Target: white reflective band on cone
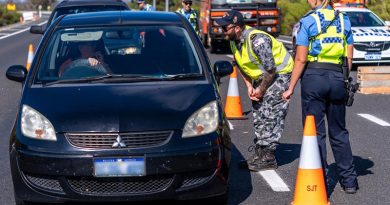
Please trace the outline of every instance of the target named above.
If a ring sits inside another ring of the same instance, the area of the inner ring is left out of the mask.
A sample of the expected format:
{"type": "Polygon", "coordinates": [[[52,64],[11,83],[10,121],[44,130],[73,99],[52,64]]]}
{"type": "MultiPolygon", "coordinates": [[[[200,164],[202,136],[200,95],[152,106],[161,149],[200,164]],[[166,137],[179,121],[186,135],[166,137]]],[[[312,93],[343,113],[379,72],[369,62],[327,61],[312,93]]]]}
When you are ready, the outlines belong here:
{"type": "Polygon", "coordinates": [[[238,84],[237,83],[237,78],[230,78],[228,92],[228,96],[239,96],[238,84]]]}
{"type": "Polygon", "coordinates": [[[317,141],[317,137],[309,136],[311,137],[304,136],[300,154],[301,157],[299,163],[299,168],[302,169],[318,169],[322,168],[321,160],[320,155],[319,149],[317,141]]]}

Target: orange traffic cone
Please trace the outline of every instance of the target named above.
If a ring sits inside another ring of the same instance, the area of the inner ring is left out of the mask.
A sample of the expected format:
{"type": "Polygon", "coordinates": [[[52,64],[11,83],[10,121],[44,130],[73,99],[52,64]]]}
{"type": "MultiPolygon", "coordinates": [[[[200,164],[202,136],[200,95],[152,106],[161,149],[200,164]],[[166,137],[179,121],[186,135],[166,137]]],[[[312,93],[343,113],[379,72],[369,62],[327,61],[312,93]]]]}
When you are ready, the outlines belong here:
{"type": "Polygon", "coordinates": [[[32,61],[33,61],[34,53],[33,45],[31,44],[29,44],[28,55],[26,66],[27,71],[29,71],[32,61]]]}
{"type": "Polygon", "coordinates": [[[233,72],[230,76],[228,91],[225,108],[225,113],[228,119],[246,119],[246,118],[243,114],[242,109],[237,80],[237,73],[236,66],[233,67],[233,72]]]}
{"type": "Polygon", "coordinates": [[[303,140],[300,154],[300,158],[298,172],[296,180],[296,184],[295,188],[294,199],[292,205],[329,205],[325,186],[324,175],[321,163],[320,154],[316,134],[316,128],[314,116],[308,115],[305,122],[303,140]]]}

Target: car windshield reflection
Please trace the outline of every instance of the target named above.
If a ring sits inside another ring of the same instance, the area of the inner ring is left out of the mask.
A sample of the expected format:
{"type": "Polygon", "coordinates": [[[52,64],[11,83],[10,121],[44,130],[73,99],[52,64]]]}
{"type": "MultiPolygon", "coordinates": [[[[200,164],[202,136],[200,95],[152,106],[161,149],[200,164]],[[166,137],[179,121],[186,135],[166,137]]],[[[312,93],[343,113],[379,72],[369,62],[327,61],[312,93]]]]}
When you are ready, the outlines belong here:
{"type": "Polygon", "coordinates": [[[82,28],[61,29],[56,31],[53,35],[43,55],[39,69],[37,78],[35,82],[44,84],[67,83],[78,82],[76,83],[93,82],[130,82],[122,79],[126,78],[135,80],[135,75],[138,81],[155,79],[168,80],[194,79],[197,77],[204,77],[200,64],[199,58],[189,36],[183,28],[172,26],[134,26],[130,27],[82,28]]]}

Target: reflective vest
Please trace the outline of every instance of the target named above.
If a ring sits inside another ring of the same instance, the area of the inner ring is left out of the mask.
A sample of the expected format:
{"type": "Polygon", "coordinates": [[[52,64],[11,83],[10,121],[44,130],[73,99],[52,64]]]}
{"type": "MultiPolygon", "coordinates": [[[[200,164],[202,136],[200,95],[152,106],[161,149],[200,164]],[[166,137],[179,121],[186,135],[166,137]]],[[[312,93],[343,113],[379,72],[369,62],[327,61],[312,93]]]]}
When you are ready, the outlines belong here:
{"type": "Polygon", "coordinates": [[[308,59],[309,62],[322,62],[338,64],[342,63],[341,57],[346,56],[346,48],[347,50],[346,41],[346,37],[344,34],[344,25],[343,14],[341,13],[336,17],[335,16],[335,11],[328,9],[320,9],[313,13],[309,15],[315,19],[317,25],[318,33],[322,33],[311,41],[310,40],[308,59]],[[333,22],[325,32],[326,26],[335,18],[333,22]]]}
{"type": "Polygon", "coordinates": [[[152,5],[148,4],[147,3],[141,11],[154,11],[155,10],[152,5]]]}
{"type": "Polygon", "coordinates": [[[272,42],[272,53],[274,58],[276,69],[276,73],[280,74],[284,74],[291,73],[293,68],[294,62],[292,58],[286,49],[281,42],[277,41],[274,37],[265,32],[255,29],[249,26],[245,27],[246,32],[244,32],[244,42],[240,52],[237,48],[234,41],[230,41],[231,50],[241,71],[242,71],[253,80],[257,80],[262,74],[262,73],[266,72],[261,62],[253,51],[251,42],[250,41],[250,36],[254,34],[261,34],[266,35],[271,38],[272,42]]]}
{"type": "MultiPolygon", "coordinates": [[[[196,32],[200,31],[199,30],[198,25],[198,20],[197,13],[192,9],[191,9],[189,17],[187,17],[188,20],[196,32]]],[[[176,12],[178,12],[184,16],[186,17],[186,13],[185,9],[181,8],[176,12]]]]}

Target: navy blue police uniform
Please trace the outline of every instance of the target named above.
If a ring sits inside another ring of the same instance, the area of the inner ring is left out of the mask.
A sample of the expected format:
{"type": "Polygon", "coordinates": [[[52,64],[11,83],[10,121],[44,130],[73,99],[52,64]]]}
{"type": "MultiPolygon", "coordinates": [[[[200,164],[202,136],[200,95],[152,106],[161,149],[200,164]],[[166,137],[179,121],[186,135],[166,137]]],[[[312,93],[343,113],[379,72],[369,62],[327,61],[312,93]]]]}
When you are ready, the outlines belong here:
{"type": "Polygon", "coordinates": [[[307,14],[300,21],[300,27],[297,36],[296,45],[308,47],[308,63],[301,77],[301,97],[303,121],[307,115],[315,115],[318,141],[323,165],[327,174],[327,163],[325,115],[327,120],[329,137],[330,142],[340,177],[340,183],[343,188],[357,187],[357,176],[353,161],[352,152],[349,139],[349,134],[346,128],[345,116],[346,112],[345,102],[346,90],[341,66],[342,62],[342,57],[346,55],[347,45],[353,44],[353,38],[351,28],[351,24],[347,16],[341,13],[336,12],[329,6],[324,9],[318,8],[307,14]]]}

